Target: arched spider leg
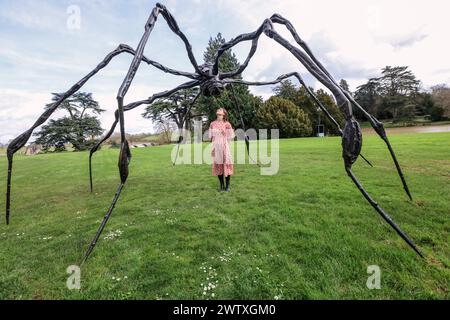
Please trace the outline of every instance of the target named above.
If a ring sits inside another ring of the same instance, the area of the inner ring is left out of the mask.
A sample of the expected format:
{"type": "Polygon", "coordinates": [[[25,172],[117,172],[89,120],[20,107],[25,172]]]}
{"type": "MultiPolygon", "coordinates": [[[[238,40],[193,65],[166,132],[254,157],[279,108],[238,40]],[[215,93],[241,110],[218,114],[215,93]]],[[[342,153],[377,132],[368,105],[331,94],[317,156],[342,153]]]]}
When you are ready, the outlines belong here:
{"type": "MultiPolygon", "coordinates": [[[[93,185],[92,164],[92,158],[94,154],[98,150],[102,143],[104,143],[114,132],[118,122],[119,122],[119,114],[117,110],[115,112],[115,119],[109,130],[106,135],[105,135],[91,148],[89,156],[89,167],[90,187],[90,191],[93,192],[93,185]]],[[[151,101],[147,103],[153,103],[157,99],[163,97],[169,96],[174,93],[180,90],[185,89],[192,88],[201,84],[201,81],[191,81],[183,84],[173,89],[154,94],[153,96],[148,99],[143,101],[151,101]]],[[[136,103],[131,103],[123,107],[125,112],[126,111],[133,109],[138,106],[145,102],[138,102],[141,104],[136,105],[136,103]]]]}
{"type": "MultiPolygon", "coordinates": [[[[270,28],[271,24],[270,20],[265,20],[258,29],[254,32],[243,34],[236,37],[222,45],[216,52],[215,61],[213,68],[213,74],[218,75],[220,79],[224,79],[231,78],[242,73],[245,70],[256,51],[259,39],[264,30],[269,27],[270,28]],[[252,45],[248,55],[244,63],[235,71],[218,74],[218,68],[220,58],[223,53],[227,50],[231,48],[241,42],[252,40],[252,45]]],[[[342,136],[342,130],[337,122],[330,115],[326,109],[322,109],[330,119],[337,127],[342,136]]],[[[315,96],[309,89],[305,84],[305,87],[309,94],[313,97],[314,101],[318,102],[320,107],[320,102],[315,96]]],[[[361,154],[361,158],[372,167],[373,167],[372,163],[366,158],[361,154]]],[[[247,150],[250,156],[249,149],[249,145],[248,138],[246,135],[246,142],[247,150]]]]}
{"type": "MultiPolygon", "coordinates": [[[[117,124],[119,119],[119,115],[117,109],[115,112],[115,120],[113,124],[107,134],[98,142],[91,148],[89,156],[89,168],[90,184],[90,188],[91,192],[93,191],[92,172],[92,157],[94,153],[98,150],[102,143],[110,137],[113,133],[117,124]]],[[[196,79],[200,77],[199,75],[187,72],[180,71],[169,68],[153,60],[149,59],[145,56],[141,59],[148,64],[153,66],[166,73],[169,73],[175,75],[184,76],[192,79],[196,79]]],[[[135,53],[134,49],[126,45],[122,45],[125,51],[134,55],[135,53]]]]}
{"type": "MultiPolygon", "coordinates": [[[[117,110],[114,114],[115,119],[109,130],[107,134],[102,137],[92,148],[89,153],[89,178],[91,190],[91,193],[93,189],[92,174],[92,157],[98,150],[104,141],[105,142],[113,134],[119,120],[119,113],[117,110]]],[[[201,81],[191,81],[182,84],[172,90],[160,92],[155,94],[146,101],[152,101],[149,103],[153,103],[156,99],[167,96],[173,94],[178,91],[183,89],[187,89],[195,87],[201,84],[201,81]]],[[[130,110],[138,106],[133,103],[130,103],[124,107],[124,111],[130,110]]],[[[196,97],[194,101],[197,99],[196,97]]]]}
{"type": "Polygon", "coordinates": [[[333,83],[319,67],[305,54],[299,49],[293,46],[285,39],[276,32],[272,27],[265,29],[265,34],[269,37],[273,39],[291,52],[313,75],[333,92],[339,107],[343,110],[345,116],[346,122],[344,129],[342,142],[343,150],[343,155],[346,171],[366,199],[372,206],[407,243],[416,253],[423,257],[421,253],[411,240],[392,220],[389,216],[368,194],[357,179],[351,169],[352,165],[356,160],[361,151],[362,139],[361,129],[358,122],[354,118],[352,114],[351,104],[344,91],[340,90],[338,86],[333,83]]]}
{"type": "Polygon", "coordinates": [[[410,200],[412,201],[412,197],[407,184],[405,178],[394,151],[386,134],[383,124],[377,119],[369,113],[354,99],[350,93],[340,87],[338,83],[335,80],[319,61],[316,58],[309,47],[300,37],[291,23],[279,14],[275,14],[269,19],[274,23],[282,24],[285,25],[292,35],[297,43],[301,46],[312,60],[328,77],[336,86],[340,88],[343,93],[350,102],[364,114],[369,121],[376,132],[380,137],[386,144],[393,160],[397,171],[402,183],[404,189],[410,200]]]}
{"type": "Polygon", "coordinates": [[[263,32],[265,22],[254,32],[240,35],[237,37],[231,40],[218,49],[217,53],[216,51],[215,61],[212,72],[217,76],[219,69],[218,71],[219,60],[221,56],[225,51],[239,43],[243,41],[247,41],[252,40],[251,48],[247,57],[243,64],[241,64],[237,70],[230,72],[226,72],[219,74],[219,78],[222,79],[232,78],[236,76],[241,74],[247,67],[251,59],[254,55],[257,49],[258,42],[260,37],[263,32]]]}
{"type": "MultiPolygon", "coordinates": [[[[49,108],[44,112],[32,126],[31,128],[24,132],[9,143],[7,150],[8,167],[7,180],[6,203],[6,223],[9,225],[11,206],[12,171],[14,154],[26,144],[35,129],[44,123],[57,109],[66,99],[81,89],[86,82],[109,64],[112,59],[123,53],[128,53],[134,55],[137,53],[129,46],[121,43],[116,49],[107,54],[103,60],[90,72],[63,94],[62,94],[58,100],[51,104],[49,108]]],[[[171,74],[184,76],[195,79],[199,76],[195,74],[179,71],[168,68],[159,63],[145,57],[141,58],[147,63],[150,64],[163,71],[171,74]]]]}
{"type": "Polygon", "coordinates": [[[202,75],[206,75],[199,67],[192,50],[192,47],[187,38],[184,34],[180,29],[174,17],[164,5],[157,2],[156,7],[162,15],[166,21],[169,27],[175,34],[181,38],[185,45],[186,50],[190,61],[194,68],[197,74],[202,75]]]}
{"type": "MultiPolygon", "coordinates": [[[[340,136],[342,136],[343,132],[339,124],[329,112],[327,109],[317,97],[310,89],[306,84],[303,79],[298,72],[294,72],[286,74],[280,76],[276,79],[272,81],[254,82],[246,81],[238,79],[229,80],[225,80],[226,83],[236,83],[243,84],[251,86],[256,86],[271,85],[279,83],[284,80],[290,77],[295,77],[303,87],[304,87],[308,94],[313,100],[316,104],[321,110],[337,128],[340,136]]],[[[358,155],[369,165],[373,167],[369,160],[367,160],[362,154],[358,155]]]]}
{"type": "MultiPolygon", "coordinates": [[[[153,103],[156,99],[161,98],[167,97],[180,90],[185,89],[192,88],[201,84],[201,81],[191,81],[180,85],[175,88],[158,93],[153,95],[147,99],[134,102],[128,104],[123,107],[123,111],[128,111],[133,109],[141,105],[145,104],[149,104],[153,103]]],[[[121,181],[115,195],[109,208],[105,216],[87,250],[81,262],[81,264],[85,262],[93,250],[103,230],[106,225],[119,198],[121,192],[123,188],[125,181],[121,181]]],[[[118,120],[116,115],[116,120],[114,121],[113,125],[108,133],[110,135],[113,133],[118,120]]],[[[123,164],[123,155],[120,155],[119,162],[119,166],[123,164]]],[[[127,160],[131,158],[131,153],[125,155],[127,160]]],[[[126,148],[120,151],[123,152],[129,152],[129,148],[126,148]]],[[[102,142],[108,138],[106,135],[97,145],[102,142]]],[[[90,172],[90,177],[92,177],[91,170],[90,172]]],[[[120,114],[117,111],[115,115],[120,114]]],[[[125,164],[128,166],[129,161],[125,164]]],[[[92,185],[92,179],[91,181],[91,187],[92,185]]],[[[126,181],[126,175],[125,178],[126,181]]]]}
{"type": "Polygon", "coordinates": [[[246,128],[245,124],[243,120],[242,113],[238,102],[236,96],[233,84],[232,82],[229,82],[229,86],[230,85],[234,103],[238,111],[242,128],[244,132],[244,138],[247,150],[247,153],[249,158],[252,162],[257,164],[257,166],[260,166],[259,162],[252,159],[252,158],[250,154],[250,139],[246,132],[247,131],[246,128]]]}
{"type": "MultiPolygon", "coordinates": [[[[120,129],[121,144],[118,165],[119,167],[120,181],[117,191],[109,208],[94,238],[88,248],[81,262],[84,263],[94,248],[98,239],[104,228],[118,200],[129,173],[128,167],[131,160],[131,154],[128,141],[126,139],[124,117],[124,99],[128,91],[143,58],[143,52],[152,31],[156,23],[158,15],[161,13],[172,31],[180,37],[184,43],[190,60],[196,71],[199,75],[203,74],[199,68],[192,51],[192,48],[186,37],[179,28],[175,20],[167,8],[159,3],[157,3],[150,15],[145,26],[145,30],[136,49],[136,53],[131,63],[128,71],[117,93],[118,114],[120,129]]],[[[143,103],[148,103],[148,100],[143,100],[128,105],[130,110],[131,109],[143,103]]]]}
{"type": "MultiPolygon", "coordinates": [[[[361,129],[358,122],[354,118],[352,112],[351,103],[342,89],[333,81],[329,77],[320,67],[310,59],[310,57],[298,48],[293,46],[284,38],[277,33],[273,28],[272,22],[267,18],[263,24],[264,33],[284,47],[296,57],[312,75],[330,90],[335,97],[338,106],[343,113],[346,123],[343,132],[342,142],[343,150],[343,155],[346,171],[352,180],[368,201],[374,208],[394,229],[408,244],[417,253],[421,256],[423,256],[414,244],[404,232],[399,227],[394,224],[392,220],[387,214],[371,197],[367,197],[368,193],[364,190],[359,182],[356,178],[351,170],[351,166],[357,159],[361,151],[362,141],[361,129]]],[[[230,49],[230,42],[225,44],[221,47],[230,49]]],[[[253,40],[250,36],[244,40],[253,40]]],[[[219,57],[216,60],[217,63],[219,57]]]]}
{"type": "Polygon", "coordinates": [[[175,20],[167,8],[159,3],[158,2],[150,15],[146,24],[144,33],[137,47],[135,56],[129,68],[128,72],[119,89],[117,95],[121,142],[121,146],[119,158],[119,171],[121,180],[121,184],[124,184],[128,175],[128,164],[131,159],[131,155],[128,142],[125,135],[124,114],[124,98],[126,95],[138,69],[143,57],[143,52],[149,37],[156,23],[158,15],[161,13],[172,31],[180,37],[184,43],[190,60],[196,71],[199,75],[202,73],[198,66],[192,51],[192,48],[186,37],[179,28],[175,20]]]}

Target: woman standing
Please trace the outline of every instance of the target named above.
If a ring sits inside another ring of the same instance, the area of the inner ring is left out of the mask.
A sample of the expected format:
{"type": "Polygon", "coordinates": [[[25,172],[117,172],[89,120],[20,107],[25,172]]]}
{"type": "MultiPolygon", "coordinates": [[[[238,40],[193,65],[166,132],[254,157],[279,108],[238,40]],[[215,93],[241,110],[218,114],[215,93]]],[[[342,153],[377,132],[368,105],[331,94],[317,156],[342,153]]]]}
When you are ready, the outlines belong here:
{"type": "Polygon", "coordinates": [[[220,108],[216,112],[217,119],[210,124],[209,131],[209,137],[212,142],[212,153],[211,153],[213,161],[212,168],[212,176],[218,176],[220,184],[219,191],[230,191],[230,177],[233,173],[234,168],[230,148],[229,143],[235,136],[234,131],[228,119],[228,113],[224,108],[220,108]],[[226,181],[226,185],[224,185],[224,176],[226,181]]]}

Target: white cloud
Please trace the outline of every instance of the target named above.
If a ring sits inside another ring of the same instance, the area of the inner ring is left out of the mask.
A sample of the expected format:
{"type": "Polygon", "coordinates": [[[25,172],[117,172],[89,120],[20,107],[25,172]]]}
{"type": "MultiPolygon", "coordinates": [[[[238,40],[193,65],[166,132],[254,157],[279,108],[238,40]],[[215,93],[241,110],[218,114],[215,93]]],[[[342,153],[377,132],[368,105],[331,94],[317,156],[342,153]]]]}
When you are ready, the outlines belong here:
{"type": "MultiPolygon", "coordinates": [[[[443,0],[415,1],[359,0],[332,1],[280,0],[204,0],[182,1],[169,0],[164,2],[193,46],[194,53],[199,63],[203,61],[202,53],[210,36],[214,36],[220,31],[228,41],[242,33],[252,32],[275,12],[290,20],[300,35],[336,79],[345,78],[353,89],[371,77],[378,75],[381,68],[387,65],[408,65],[426,87],[439,83],[450,83],[450,47],[446,42],[450,22],[447,17],[450,7],[450,2],[443,0]]],[[[0,141],[3,142],[27,129],[37,118],[50,98],[50,93],[66,90],[94,67],[110,51],[121,42],[135,47],[143,31],[143,26],[156,1],[138,0],[126,2],[99,0],[74,2],[81,7],[82,27],[78,32],[69,32],[66,27],[67,12],[64,3],[25,0],[20,2],[3,0],[0,5],[0,34],[2,41],[0,52],[0,119],[0,141]]],[[[289,52],[263,34],[255,55],[243,75],[246,80],[255,81],[273,80],[281,74],[296,71],[302,73],[309,85],[321,87],[289,52]]],[[[100,116],[104,128],[109,128],[116,105],[115,96],[131,61],[131,56],[116,58],[81,90],[92,92],[101,105],[109,111],[100,116]]],[[[159,18],[145,51],[149,57],[175,69],[192,71],[183,43],[168,27],[164,19],[159,18]]],[[[184,80],[142,65],[126,98],[129,101],[145,98],[155,92],[173,88],[184,80]]],[[[127,132],[151,131],[150,123],[139,115],[144,111],[142,107],[126,114],[127,132]]],[[[240,61],[246,59],[250,46],[249,41],[233,48],[240,61]]],[[[272,87],[254,87],[253,92],[267,98],[272,87]]],[[[275,25],[276,30],[293,44],[293,39],[283,26],[275,25]]]]}
{"type": "Polygon", "coordinates": [[[28,0],[22,2],[20,6],[18,6],[12,1],[2,3],[2,8],[0,11],[0,20],[4,20],[14,25],[20,26],[35,30],[40,29],[53,30],[61,21],[65,23],[67,16],[65,11],[57,10],[54,6],[42,1],[32,1],[28,0]]]}

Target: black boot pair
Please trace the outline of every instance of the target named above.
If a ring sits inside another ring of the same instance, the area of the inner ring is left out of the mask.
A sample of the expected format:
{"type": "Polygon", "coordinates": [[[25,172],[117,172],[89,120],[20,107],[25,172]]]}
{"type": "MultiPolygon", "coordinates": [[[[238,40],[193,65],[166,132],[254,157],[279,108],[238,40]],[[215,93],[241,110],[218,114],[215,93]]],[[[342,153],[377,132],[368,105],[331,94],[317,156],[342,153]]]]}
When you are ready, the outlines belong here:
{"type": "Polygon", "coordinates": [[[218,176],[220,183],[220,187],[218,191],[220,192],[223,191],[229,192],[230,190],[230,176],[226,176],[225,179],[226,186],[225,184],[224,186],[224,179],[223,175],[218,175],[218,176]]]}

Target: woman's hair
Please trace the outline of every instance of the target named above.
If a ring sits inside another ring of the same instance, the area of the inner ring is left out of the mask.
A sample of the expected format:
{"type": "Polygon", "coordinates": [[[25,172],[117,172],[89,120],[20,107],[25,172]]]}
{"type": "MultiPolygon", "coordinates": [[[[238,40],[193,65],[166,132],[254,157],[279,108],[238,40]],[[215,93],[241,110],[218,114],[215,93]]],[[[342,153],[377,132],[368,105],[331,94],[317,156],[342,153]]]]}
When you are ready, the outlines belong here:
{"type": "Polygon", "coordinates": [[[228,113],[226,109],[224,108],[220,108],[216,110],[216,115],[218,111],[223,111],[224,114],[223,119],[226,121],[228,121],[228,113]]]}

